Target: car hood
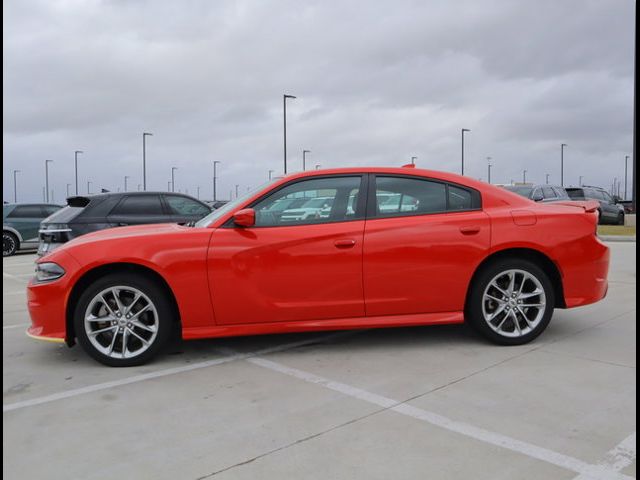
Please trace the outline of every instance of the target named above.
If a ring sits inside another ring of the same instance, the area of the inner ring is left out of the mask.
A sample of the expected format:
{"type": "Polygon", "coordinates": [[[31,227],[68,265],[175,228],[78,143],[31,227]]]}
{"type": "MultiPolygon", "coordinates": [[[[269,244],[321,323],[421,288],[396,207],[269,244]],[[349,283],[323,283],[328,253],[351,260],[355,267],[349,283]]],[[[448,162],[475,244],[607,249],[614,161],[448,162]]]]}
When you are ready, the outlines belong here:
{"type": "Polygon", "coordinates": [[[99,241],[139,237],[145,237],[174,232],[182,230],[188,230],[192,228],[174,223],[165,223],[161,224],[151,224],[131,226],[126,226],[110,228],[86,234],[76,238],[64,244],[64,246],[70,246],[99,241]]]}

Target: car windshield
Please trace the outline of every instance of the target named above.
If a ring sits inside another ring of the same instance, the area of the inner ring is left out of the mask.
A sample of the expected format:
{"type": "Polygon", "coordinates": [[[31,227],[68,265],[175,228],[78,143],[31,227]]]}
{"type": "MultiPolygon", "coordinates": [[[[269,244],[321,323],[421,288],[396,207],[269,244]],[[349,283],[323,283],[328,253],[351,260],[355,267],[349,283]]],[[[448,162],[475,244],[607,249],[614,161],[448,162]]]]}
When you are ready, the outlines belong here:
{"type": "Polygon", "coordinates": [[[529,198],[532,192],[533,188],[530,186],[520,186],[506,185],[508,186],[503,186],[503,188],[526,198],[529,198]]]}
{"type": "Polygon", "coordinates": [[[265,187],[274,183],[280,179],[274,179],[266,183],[245,193],[245,194],[227,203],[201,219],[195,223],[195,227],[207,227],[212,223],[236,208],[244,202],[258,191],[264,189],[265,187]]]}

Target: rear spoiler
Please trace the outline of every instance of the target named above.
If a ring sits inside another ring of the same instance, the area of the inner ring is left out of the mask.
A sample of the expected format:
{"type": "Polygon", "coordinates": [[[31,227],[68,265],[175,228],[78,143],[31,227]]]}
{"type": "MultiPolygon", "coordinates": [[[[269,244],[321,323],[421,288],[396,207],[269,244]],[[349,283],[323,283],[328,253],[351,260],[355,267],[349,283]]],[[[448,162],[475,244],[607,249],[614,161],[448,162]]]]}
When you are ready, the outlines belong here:
{"type": "Polygon", "coordinates": [[[554,205],[562,205],[583,208],[585,212],[594,212],[598,210],[600,206],[599,202],[595,200],[577,201],[563,201],[553,202],[554,205]]]}

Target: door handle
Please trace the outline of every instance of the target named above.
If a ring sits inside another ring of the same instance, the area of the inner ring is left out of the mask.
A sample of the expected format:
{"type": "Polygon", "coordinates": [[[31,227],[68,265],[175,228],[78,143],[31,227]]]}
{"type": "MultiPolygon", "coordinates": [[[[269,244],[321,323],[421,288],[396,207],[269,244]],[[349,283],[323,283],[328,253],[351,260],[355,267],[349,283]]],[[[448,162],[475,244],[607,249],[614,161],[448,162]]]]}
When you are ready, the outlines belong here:
{"type": "Polygon", "coordinates": [[[460,232],[465,235],[470,235],[479,233],[480,229],[480,226],[471,225],[469,226],[464,226],[460,227],[460,232]]]}
{"type": "Polygon", "coordinates": [[[344,239],[340,240],[335,240],[334,244],[336,248],[351,248],[356,245],[356,240],[352,239],[344,239]]]}

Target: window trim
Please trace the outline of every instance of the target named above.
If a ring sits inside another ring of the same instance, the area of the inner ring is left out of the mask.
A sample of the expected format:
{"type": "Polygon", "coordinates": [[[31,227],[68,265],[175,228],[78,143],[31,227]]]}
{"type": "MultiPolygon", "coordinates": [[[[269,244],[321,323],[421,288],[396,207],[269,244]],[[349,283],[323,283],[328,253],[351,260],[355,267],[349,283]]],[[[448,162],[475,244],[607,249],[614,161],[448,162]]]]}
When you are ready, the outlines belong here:
{"type": "Polygon", "coordinates": [[[163,209],[166,215],[173,216],[186,217],[198,215],[199,214],[183,214],[174,212],[172,207],[169,201],[169,197],[181,197],[195,202],[207,209],[208,213],[203,216],[203,217],[207,215],[213,211],[212,208],[205,203],[199,200],[188,195],[179,193],[171,192],[164,192],[160,193],[161,201],[163,205],[163,209]]]}
{"type": "Polygon", "coordinates": [[[478,190],[471,187],[454,182],[428,177],[413,175],[390,173],[371,173],[368,189],[368,193],[366,214],[366,220],[374,220],[394,218],[401,218],[458,213],[478,211],[482,211],[482,195],[478,190]],[[376,207],[377,177],[392,177],[426,181],[443,184],[445,187],[445,210],[432,212],[416,213],[408,212],[395,214],[379,215],[376,207]],[[449,186],[453,186],[468,191],[471,195],[472,205],[478,205],[468,209],[450,210],[449,197],[449,186]]]}
{"type": "Polygon", "coordinates": [[[241,229],[268,228],[282,228],[305,227],[316,225],[322,225],[340,223],[347,223],[357,221],[362,221],[366,219],[366,205],[368,186],[368,173],[345,173],[341,174],[317,175],[317,176],[297,178],[282,184],[266,193],[240,209],[233,212],[230,216],[219,228],[237,228],[241,229]],[[310,223],[301,223],[286,225],[254,225],[250,227],[241,227],[234,224],[233,217],[236,212],[244,209],[253,208],[259,203],[276,194],[281,190],[297,183],[322,179],[343,178],[350,178],[353,177],[360,177],[360,183],[358,193],[358,204],[356,208],[356,217],[346,220],[334,220],[310,223]]]}

